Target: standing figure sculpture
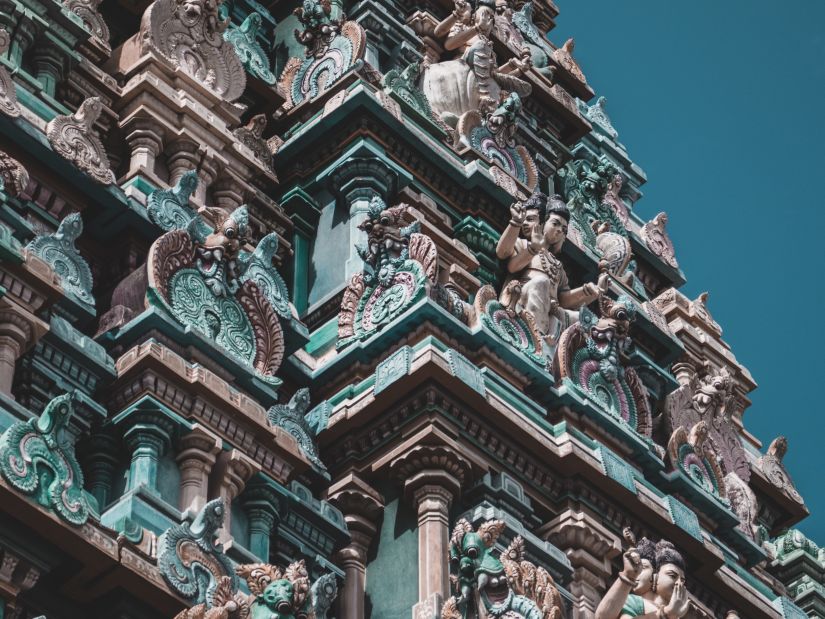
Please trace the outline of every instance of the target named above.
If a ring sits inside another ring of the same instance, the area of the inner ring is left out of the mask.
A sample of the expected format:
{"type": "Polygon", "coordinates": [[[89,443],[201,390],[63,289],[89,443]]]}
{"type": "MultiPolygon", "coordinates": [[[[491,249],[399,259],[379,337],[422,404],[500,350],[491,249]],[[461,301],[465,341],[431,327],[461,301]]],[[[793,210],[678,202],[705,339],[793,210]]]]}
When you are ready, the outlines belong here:
{"type": "Polygon", "coordinates": [[[530,53],[526,48],[520,58],[512,58],[502,65],[498,66],[491,36],[495,23],[494,0],[476,0],[474,7],[465,0],[455,0],[455,9],[450,15],[436,26],[434,33],[437,38],[444,38],[443,47],[448,51],[459,51],[459,57],[429,65],[423,77],[422,89],[435,113],[454,129],[463,113],[477,111],[484,115],[497,107],[502,99],[502,91],[515,93],[524,98],[531,93],[531,85],[520,77],[530,68],[530,53]]]}
{"type": "Polygon", "coordinates": [[[598,606],[595,615],[596,619],[679,619],[685,615],[689,608],[688,594],[685,585],[685,567],[683,557],[668,540],[661,540],[655,544],[644,537],[636,547],[631,532],[626,528],[625,536],[635,547],[630,547],[623,557],[623,568],[618,577],[598,606]]]}
{"type": "Polygon", "coordinates": [[[549,199],[540,192],[536,192],[525,202],[516,202],[511,207],[511,220],[499,240],[496,250],[498,258],[507,261],[508,276],[502,294],[501,302],[506,305],[515,302],[517,307],[530,313],[534,320],[538,333],[551,347],[555,345],[561,332],[579,318],[576,309],[597,299],[601,288],[592,282],[571,290],[563,265],[557,256],[567,236],[570,214],[564,202],[557,195],[549,199]]]}

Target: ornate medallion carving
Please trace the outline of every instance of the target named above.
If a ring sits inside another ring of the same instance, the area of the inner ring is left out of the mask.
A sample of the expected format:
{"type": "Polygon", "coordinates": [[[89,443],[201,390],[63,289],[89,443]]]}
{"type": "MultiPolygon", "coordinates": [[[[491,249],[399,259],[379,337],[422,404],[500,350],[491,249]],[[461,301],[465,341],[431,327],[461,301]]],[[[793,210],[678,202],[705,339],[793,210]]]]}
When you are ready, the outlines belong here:
{"type": "Polygon", "coordinates": [[[55,152],[88,174],[95,181],[105,185],[114,183],[115,179],[104,146],[94,130],[93,125],[103,111],[103,105],[99,97],[92,97],[83,101],[73,115],[58,115],[47,124],[46,135],[55,152]]]}
{"type": "Polygon", "coordinates": [[[191,170],[184,173],[173,188],[169,190],[158,189],[149,194],[146,206],[148,215],[151,221],[166,231],[186,228],[190,221],[196,217],[189,204],[189,199],[196,189],[198,184],[197,171],[191,170]]]}
{"type": "Polygon", "coordinates": [[[502,294],[503,302],[499,300],[494,288],[490,285],[485,285],[477,292],[474,302],[475,315],[483,325],[494,332],[506,342],[524,354],[530,359],[542,367],[547,366],[547,359],[543,353],[542,339],[537,331],[534,319],[531,313],[525,310],[517,311],[516,307],[521,287],[519,281],[514,281],[508,284],[502,294]]]}
{"type": "Polygon", "coordinates": [[[708,426],[706,422],[700,421],[693,426],[689,434],[685,427],[681,426],[674,431],[669,440],[667,448],[667,457],[672,468],[681,470],[696,484],[709,494],[726,501],[727,495],[723,475],[719,464],[717,455],[712,446],[708,433],[708,426]]]}
{"type": "Polygon", "coordinates": [[[16,422],[7,429],[0,438],[0,472],[12,487],[31,497],[41,505],[53,511],[61,518],[72,525],[79,526],[87,521],[90,509],[88,500],[83,488],[83,476],[75,454],[73,441],[64,431],[73,411],[74,394],[65,394],[52,399],[38,418],[23,422],[16,422]]]}
{"type": "Polygon", "coordinates": [[[75,242],[83,232],[83,222],[79,213],[71,213],[61,222],[56,232],[52,235],[38,236],[29,243],[26,248],[46,262],[50,264],[55,273],[60,276],[62,288],[81,302],[91,307],[95,307],[95,299],[91,292],[93,284],[92,274],[88,264],[75,247],[75,242]]]}

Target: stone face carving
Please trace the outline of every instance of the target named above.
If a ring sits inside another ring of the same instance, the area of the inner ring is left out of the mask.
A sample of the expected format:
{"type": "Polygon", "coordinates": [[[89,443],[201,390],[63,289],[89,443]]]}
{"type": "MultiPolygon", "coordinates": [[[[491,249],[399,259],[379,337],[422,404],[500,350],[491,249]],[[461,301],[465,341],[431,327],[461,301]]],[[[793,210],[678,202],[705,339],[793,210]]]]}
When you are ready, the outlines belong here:
{"type": "Polygon", "coordinates": [[[478,619],[482,617],[499,617],[511,619],[562,619],[562,600],[551,576],[543,567],[536,566],[526,560],[523,539],[517,536],[507,549],[496,558],[493,553],[495,542],[506,526],[503,520],[494,520],[483,523],[476,532],[470,523],[461,518],[456,525],[451,536],[449,553],[451,580],[454,595],[445,602],[441,610],[441,619],[478,619]]]}
{"type": "Polygon", "coordinates": [[[68,523],[77,526],[84,524],[89,517],[90,507],[84,487],[83,476],[75,454],[73,441],[64,431],[73,412],[74,394],[65,394],[52,399],[38,418],[12,424],[0,437],[0,473],[12,487],[31,497],[42,506],[51,510],[68,523]]]}
{"type": "Polygon", "coordinates": [[[641,236],[650,250],[667,264],[674,268],[678,268],[678,263],[675,257],[675,250],[672,242],[665,228],[668,220],[666,213],[662,212],[657,215],[654,219],[644,224],[641,230],[641,236]]]}
{"type": "Polygon", "coordinates": [[[633,368],[625,366],[621,356],[629,349],[631,342],[629,332],[630,324],[636,313],[635,305],[631,299],[623,294],[616,302],[603,295],[599,300],[601,317],[597,317],[585,307],[579,313],[579,322],[566,329],[560,339],[554,360],[553,372],[559,382],[571,385],[587,394],[598,402],[606,412],[625,423],[644,436],[652,436],[652,416],[642,382],[633,368]]]}
{"type": "Polygon", "coordinates": [[[710,442],[719,459],[724,474],[734,472],[746,482],[750,479],[750,466],[737,429],[730,418],[730,411],[733,394],[733,380],[725,368],[720,371],[712,370],[701,378],[695,377],[668,395],[665,403],[667,431],[672,433],[681,426],[691,428],[700,421],[706,422],[710,442]]]}
{"type": "Polygon", "coordinates": [[[704,421],[700,421],[692,427],[689,433],[683,425],[677,428],[670,437],[667,447],[667,457],[672,468],[680,470],[709,494],[726,501],[727,495],[723,474],[719,465],[717,455],[710,442],[708,424],[704,421]]]}
{"type": "Polygon", "coordinates": [[[99,97],[92,97],[83,101],[73,115],[58,115],[47,124],[46,135],[54,151],[88,174],[95,181],[105,185],[112,184],[115,179],[103,144],[93,129],[94,123],[102,113],[103,105],[99,97]]]}
{"type": "Polygon", "coordinates": [[[218,530],[223,526],[227,508],[223,498],[209,501],[201,510],[191,524],[185,523],[174,525],[158,538],[158,567],[165,581],[183,598],[193,603],[203,603],[214,598],[222,578],[229,577],[232,590],[237,589],[238,582],[230,561],[223,552],[223,547],[217,541],[218,530]]]}
{"type": "Polygon", "coordinates": [[[238,591],[236,576],[222,578],[208,602],[199,604],[176,615],[176,619],[325,619],[327,611],[337,592],[334,574],[324,574],[312,586],[303,560],[288,565],[285,570],[263,563],[240,565],[235,568],[235,573],[246,582],[250,595],[238,591]]]}
{"type": "Polygon", "coordinates": [[[149,302],[172,314],[181,323],[199,332],[223,348],[238,360],[253,367],[263,379],[274,385],[281,383],[274,375],[280,366],[284,352],[283,336],[278,316],[291,316],[285,285],[270,262],[277,246],[277,236],[273,233],[262,239],[252,255],[240,250],[246,238],[248,215],[244,206],[228,214],[220,209],[204,209],[216,223],[213,228],[200,215],[191,219],[185,229],[171,230],[156,240],[150,249],[147,265],[149,290],[147,296],[149,302]]]}
{"type": "Polygon", "coordinates": [[[233,45],[224,39],[223,34],[228,25],[228,20],[221,20],[218,11],[219,2],[215,0],[155,0],[144,13],[139,33],[142,53],[153,52],[163,58],[226,101],[234,101],[242,95],[246,84],[246,74],[233,45]]]}
{"type": "Polygon", "coordinates": [[[787,439],[781,435],[772,441],[765,455],[761,456],[758,462],[759,467],[766,476],[771,482],[794,500],[803,504],[803,499],[796,489],[782,461],[787,450],[787,439]]]}
{"type": "MultiPolygon", "coordinates": [[[[15,117],[19,116],[21,112],[16,93],[16,87],[8,71],[4,66],[0,66],[0,111],[8,116],[15,117]]],[[[9,47],[11,40],[9,33],[4,29],[0,28],[0,54],[5,54],[9,47]]]]}
{"type": "Polygon", "coordinates": [[[272,153],[267,140],[263,139],[263,133],[266,127],[267,123],[265,114],[259,114],[252,117],[246,126],[235,129],[233,134],[239,142],[251,150],[257,159],[267,168],[271,168],[272,164],[272,153]]]}
{"type": "Polygon", "coordinates": [[[267,413],[270,423],[285,430],[296,439],[303,452],[318,469],[326,472],[326,468],[318,456],[314,438],[314,433],[307,422],[306,417],[310,404],[309,390],[305,387],[297,391],[286,405],[278,404],[271,407],[267,413]]]}
{"type": "Polygon", "coordinates": [[[685,566],[684,559],[671,542],[662,539],[656,544],[644,537],[636,546],[635,538],[629,529],[625,529],[624,534],[631,547],[623,554],[623,568],[618,577],[599,604],[595,613],[595,619],[630,619],[640,616],[654,616],[669,619],[678,619],[686,615],[690,607],[690,603],[685,583],[685,566]]]}
{"type": "Polygon", "coordinates": [[[463,317],[464,313],[463,303],[452,290],[438,284],[437,248],[429,237],[419,232],[421,226],[413,217],[408,205],[402,204],[389,208],[377,195],[370,202],[368,219],[358,226],[367,233],[367,245],[355,247],[364,262],[364,271],[353,276],[343,296],[338,321],[338,349],[368,337],[391,322],[413,304],[429,295],[452,312],[463,317]]]}
{"type": "Polygon", "coordinates": [[[515,202],[511,208],[511,219],[508,226],[500,238],[496,250],[498,258],[507,261],[508,278],[505,282],[500,302],[503,306],[520,315],[526,324],[534,323],[537,334],[548,345],[547,356],[552,356],[552,351],[562,331],[578,319],[578,315],[573,310],[598,298],[600,289],[590,282],[579,288],[571,290],[562,263],[556,256],[560,251],[566,238],[570,214],[563,202],[557,196],[548,200],[541,192],[533,194],[526,202],[515,202]]]}
{"type": "Polygon", "coordinates": [[[27,170],[16,160],[3,151],[0,151],[0,190],[4,191],[7,195],[16,196],[26,188],[29,182],[29,176],[27,170]]]}
{"type": "Polygon", "coordinates": [[[285,107],[289,109],[308,99],[312,99],[330,88],[332,84],[363,59],[366,43],[366,35],[362,27],[356,22],[346,21],[343,17],[337,20],[331,19],[331,3],[327,0],[303,0],[302,6],[296,9],[294,13],[302,23],[303,31],[295,30],[295,38],[306,47],[306,55],[304,59],[290,58],[279,79],[279,84],[286,97],[285,107]]]}
{"type": "Polygon", "coordinates": [[[80,17],[87,29],[108,49],[110,35],[108,26],[100,14],[98,10],[101,0],[64,0],[64,6],[79,17],[80,17]]]}
{"type": "Polygon", "coordinates": [[[738,528],[749,537],[757,541],[761,538],[760,528],[757,522],[759,506],[756,496],[750,488],[748,483],[741,479],[736,472],[728,472],[724,479],[728,499],[732,509],[740,521],[738,528]]]}
{"type": "Polygon", "coordinates": [[[521,57],[499,66],[493,48],[491,36],[495,23],[494,7],[490,0],[483,0],[474,6],[464,0],[456,0],[453,13],[437,25],[434,32],[435,37],[443,39],[443,45],[446,50],[459,52],[458,58],[429,65],[424,72],[422,88],[434,111],[451,127],[456,127],[462,115],[472,111],[484,116],[493,111],[510,91],[523,98],[531,93],[531,85],[519,77],[530,68],[530,51],[525,49],[521,57]]]}
{"type": "Polygon", "coordinates": [[[196,217],[189,205],[189,199],[196,189],[198,184],[197,171],[191,170],[184,173],[173,188],[169,190],[158,189],[149,194],[146,206],[150,220],[167,232],[178,229],[185,229],[191,220],[196,217]]]}
{"type": "Polygon", "coordinates": [[[270,85],[275,85],[276,77],[271,71],[269,57],[256,38],[262,23],[262,16],[257,12],[251,12],[239,27],[229,26],[223,34],[224,39],[233,45],[236,53],[248,73],[270,85]]]}
{"type": "Polygon", "coordinates": [[[75,242],[83,232],[83,222],[79,213],[72,213],[64,218],[57,230],[53,235],[38,236],[27,245],[27,249],[51,265],[56,274],[60,276],[63,289],[81,302],[91,307],[95,306],[95,299],[91,292],[93,283],[91,271],[87,262],[79,253],[75,246],[75,242]]]}

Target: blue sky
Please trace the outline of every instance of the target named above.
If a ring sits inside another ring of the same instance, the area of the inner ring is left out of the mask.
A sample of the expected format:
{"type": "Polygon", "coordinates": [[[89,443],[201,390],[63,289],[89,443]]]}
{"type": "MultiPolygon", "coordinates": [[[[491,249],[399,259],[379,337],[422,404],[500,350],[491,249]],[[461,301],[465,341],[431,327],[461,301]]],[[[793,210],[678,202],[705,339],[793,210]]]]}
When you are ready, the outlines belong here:
{"type": "Polygon", "coordinates": [[[812,514],[798,526],[817,543],[825,545],[825,497],[822,468],[825,461],[825,332],[823,328],[825,248],[825,153],[825,2],[818,0],[700,0],[689,4],[664,0],[557,0],[561,13],[549,38],[558,45],[575,36],[575,56],[597,94],[607,96],[607,111],[634,161],[646,171],[649,180],[636,210],[646,220],[663,210],[669,212],[669,229],[680,265],[689,280],[682,290],[691,298],[709,289],[709,308],[739,361],[749,368],[758,385],[744,419],[746,427],[766,445],[779,433],[789,437],[789,450],[785,463],[812,514]]]}

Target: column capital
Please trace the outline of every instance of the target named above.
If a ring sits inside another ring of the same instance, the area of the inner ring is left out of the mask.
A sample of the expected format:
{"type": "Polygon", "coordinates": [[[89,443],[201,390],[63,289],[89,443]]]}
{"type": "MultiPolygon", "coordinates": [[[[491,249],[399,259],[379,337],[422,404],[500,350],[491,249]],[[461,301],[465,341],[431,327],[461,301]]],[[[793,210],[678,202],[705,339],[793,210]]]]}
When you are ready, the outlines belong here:
{"type": "Polygon", "coordinates": [[[398,482],[403,484],[405,496],[417,505],[423,500],[448,500],[447,505],[459,495],[463,483],[470,479],[471,467],[469,462],[452,449],[442,446],[419,445],[413,447],[390,463],[389,469],[391,474],[398,482]],[[417,492],[423,488],[429,488],[423,492],[417,492]]]}
{"type": "Polygon", "coordinates": [[[230,503],[242,492],[247,482],[253,475],[261,470],[259,465],[241,451],[233,448],[227,451],[222,451],[217,459],[217,463],[214,469],[212,482],[216,487],[218,493],[230,503]]]}

